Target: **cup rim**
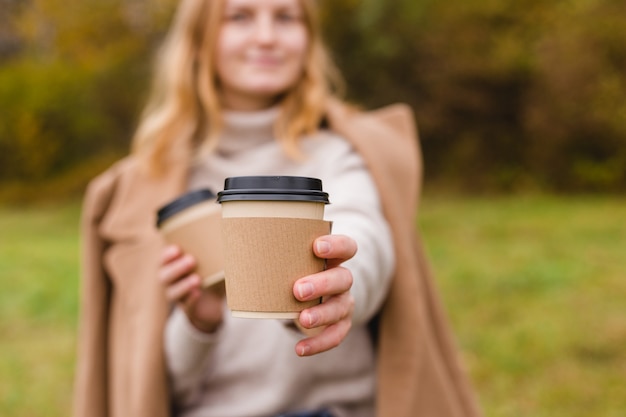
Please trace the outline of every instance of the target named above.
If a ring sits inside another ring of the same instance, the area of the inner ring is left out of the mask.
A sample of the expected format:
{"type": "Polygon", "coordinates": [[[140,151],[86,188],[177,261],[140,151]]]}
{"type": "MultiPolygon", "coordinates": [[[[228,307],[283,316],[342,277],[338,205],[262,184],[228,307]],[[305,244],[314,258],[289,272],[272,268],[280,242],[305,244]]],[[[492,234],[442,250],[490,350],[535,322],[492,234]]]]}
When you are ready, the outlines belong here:
{"type": "Polygon", "coordinates": [[[203,202],[211,200],[216,198],[215,192],[207,188],[203,189],[195,190],[178,197],[158,209],[156,225],[159,227],[167,220],[184,210],[190,207],[203,202]]]}
{"type": "Polygon", "coordinates": [[[243,176],[241,177],[230,177],[225,180],[224,190],[220,191],[217,196],[217,202],[220,203],[230,201],[293,201],[316,202],[329,204],[328,194],[322,190],[322,181],[318,178],[294,176],[243,176]]]}

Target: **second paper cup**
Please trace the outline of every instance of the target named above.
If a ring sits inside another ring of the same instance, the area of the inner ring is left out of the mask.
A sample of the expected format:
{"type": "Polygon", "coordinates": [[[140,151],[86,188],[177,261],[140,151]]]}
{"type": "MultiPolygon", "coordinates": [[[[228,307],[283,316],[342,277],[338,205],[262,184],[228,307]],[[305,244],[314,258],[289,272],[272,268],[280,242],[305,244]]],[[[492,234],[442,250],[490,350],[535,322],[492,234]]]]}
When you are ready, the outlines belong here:
{"type": "Polygon", "coordinates": [[[206,288],[221,282],[224,278],[223,265],[223,257],[221,243],[221,218],[220,207],[216,202],[216,195],[208,189],[204,189],[190,192],[181,196],[160,208],[157,214],[157,225],[166,242],[180,246],[183,251],[194,256],[197,264],[196,271],[202,278],[202,286],[206,288]]]}

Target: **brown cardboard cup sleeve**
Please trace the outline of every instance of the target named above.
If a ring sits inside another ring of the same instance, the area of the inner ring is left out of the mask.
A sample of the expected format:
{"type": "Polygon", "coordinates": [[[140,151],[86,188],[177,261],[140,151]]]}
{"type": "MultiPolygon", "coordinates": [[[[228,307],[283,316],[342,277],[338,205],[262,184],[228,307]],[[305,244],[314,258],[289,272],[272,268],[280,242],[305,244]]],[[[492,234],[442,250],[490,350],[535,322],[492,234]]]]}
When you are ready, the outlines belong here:
{"type": "Polygon", "coordinates": [[[227,305],[233,313],[240,312],[269,313],[268,315],[279,313],[291,313],[294,318],[304,309],[319,304],[319,299],[301,303],[293,296],[293,285],[298,279],[324,270],[326,261],[315,256],[313,252],[313,243],[316,238],[330,233],[332,222],[315,219],[259,217],[234,217],[222,219],[222,229],[227,305]]]}
{"type": "Polygon", "coordinates": [[[220,230],[221,224],[221,217],[218,210],[215,214],[200,217],[194,221],[185,224],[167,233],[166,241],[180,245],[184,251],[192,255],[196,259],[197,265],[197,271],[203,281],[203,286],[207,287],[222,281],[223,277],[223,258],[221,236],[220,230]]]}

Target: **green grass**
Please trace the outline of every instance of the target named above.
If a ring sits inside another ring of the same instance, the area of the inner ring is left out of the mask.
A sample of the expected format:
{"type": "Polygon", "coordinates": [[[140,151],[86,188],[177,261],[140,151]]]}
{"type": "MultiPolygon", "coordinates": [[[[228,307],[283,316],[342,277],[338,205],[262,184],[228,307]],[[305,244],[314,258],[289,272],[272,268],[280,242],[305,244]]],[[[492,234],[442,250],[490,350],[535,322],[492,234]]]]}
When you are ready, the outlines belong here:
{"type": "MultiPolygon", "coordinates": [[[[626,275],[624,271],[626,247],[626,199],[594,197],[558,198],[553,197],[465,198],[428,195],[423,200],[419,221],[426,247],[465,360],[488,417],[547,416],[554,417],[621,416],[626,408],[626,317],[626,275]]],[[[78,203],[25,208],[0,208],[0,415],[10,417],[66,417],[70,410],[75,344],[78,284],[78,203]]]]}
{"type": "Polygon", "coordinates": [[[75,346],[78,282],[78,204],[14,209],[0,208],[0,415],[20,417],[51,416],[69,416],[75,346]]]}
{"type": "Polygon", "coordinates": [[[424,200],[420,221],[429,254],[461,346],[487,415],[492,417],[507,416],[559,417],[592,416],[622,416],[626,408],[626,318],[623,311],[626,304],[626,199],[519,197],[463,200],[431,197],[424,200]]]}

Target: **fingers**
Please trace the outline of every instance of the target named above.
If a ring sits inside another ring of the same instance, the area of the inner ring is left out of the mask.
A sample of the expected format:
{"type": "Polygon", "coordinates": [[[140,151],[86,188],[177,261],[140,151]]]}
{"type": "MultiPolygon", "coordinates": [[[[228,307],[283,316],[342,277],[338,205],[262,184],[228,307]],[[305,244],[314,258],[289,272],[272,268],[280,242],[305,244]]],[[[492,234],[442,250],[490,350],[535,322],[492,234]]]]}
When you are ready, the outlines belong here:
{"type": "Polygon", "coordinates": [[[342,342],[350,330],[352,323],[352,314],[354,307],[354,301],[351,293],[343,293],[343,294],[329,298],[326,302],[301,312],[297,325],[304,330],[302,332],[308,336],[312,336],[298,342],[296,346],[296,353],[300,356],[309,356],[324,352],[336,347],[342,342]]]}
{"type": "Polygon", "coordinates": [[[296,353],[301,356],[308,356],[320,353],[338,346],[346,336],[351,327],[354,304],[354,298],[350,292],[353,282],[353,277],[349,270],[339,265],[354,256],[357,251],[357,244],[353,239],[342,235],[328,235],[318,238],[314,243],[314,252],[318,257],[327,259],[327,267],[325,271],[302,278],[295,283],[293,291],[296,298],[302,301],[312,300],[322,297],[325,302],[301,312],[298,321],[299,326],[305,329],[323,329],[319,334],[304,332],[314,335],[298,342],[296,346],[296,353]]]}
{"type": "Polygon", "coordinates": [[[316,336],[304,339],[298,342],[295,347],[296,353],[300,356],[310,356],[324,352],[336,347],[340,344],[348,333],[351,327],[351,320],[347,318],[325,328],[322,333],[316,336]]]}
{"type": "Polygon", "coordinates": [[[343,267],[333,267],[322,272],[304,277],[296,281],[293,290],[294,296],[301,301],[306,301],[338,294],[349,291],[353,283],[353,278],[351,272],[347,269],[343,267]]]}
{"type": "Polygon", "coordinates": [[[160,281],[165,284],[169,284],[185,275],[191,274],[196,265],[195,260],[191,255],[185,254],[176,246],[167,246],[162,253],[162,260],[158,275],[160,281]]]}
{"type": "Polygon", "coordinates": [[[353,257],[357,251],[357,245],[355,240],[343,235],[326,235],[316,239],[314,243],[314,252],[318,257],[328,259],[328,266],[331,267],[338,265],[353,257]]]}
{"type": "Polygon", "coordinates": [[[164,265],[170,262],[177,257],[178,257],[182,254],[182,250],[176,245],[167,245],[163,250],[161,256],[161,265],[164,265]]]}
{"type": "MultiPolygon", "coordinates": [[[[345,268],[338,267],[316,275],[319,280],[314,280],[315,276],[303,278],[304,282],[301,286],[305,288],[311,287],[311,294],[304,299],[314,299],[324,294],[324,302],[316,306],[303,310],[300,314],[298,321],[299,325],[306,329],[324,329],[321,333],[300,341],[296,346],[296,353],[301,356],[308,356],[320,353],[338,346],[345,337],[350,329],[354,307],[354,299],[349,290],[352,284],[352,274],[345,268]]],[[[315,334],[308,332],[303,332],[307,334],[315,334]]],[[[298,288],[298,284],[293,288],[298,288]]]]}
{"type": "Polygon", "coordinates": [[[202,280],[199,274],[195,273],[196,262],[192,255],[186,254],[177,246],[171,245],[164,248],[161,255],[161,264],[158,271],[158,278],[164,286],[166,299],[171,302],[176,302],[183,310],[194,327],[203,332],[210,333],[216,330],[222,320],[222,302],[225,292],[223,284],[219,284],[203,290],[202,285],[202,280]]]}
{"type": "Polygon", "coordinates": [[[309,329],[322,326],[331,325],[351,316],[354,308],[354,299],[350,292],[345,292],[329,298],[319,305],[303,310],[300,314],[299,319],[299,323],[305,328],[309,329]]]}
{"type": "Polygon", "coordinates": [[[166,297],[170,301],[181,301],[184,299],[199,287],[201,283],[201,279],[198,275],[193,273],[196,263],[192,256],[182,252],[179,247],[173,245],[169,245],[162,251],[161,264],[158,274],[158,278],[165,286],[166,297]]]}
{"type": "Polygon", "coordinates": [[[199,276],[196,274],[192,274],[176,281],[165,288],[166,298],[170,301],[179,301],[189,303],[193,300],[188,299],[187,297],[195,292],[199,293],[201,281],[199,276]]]}

